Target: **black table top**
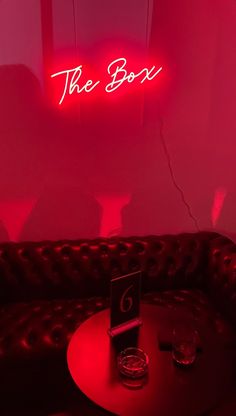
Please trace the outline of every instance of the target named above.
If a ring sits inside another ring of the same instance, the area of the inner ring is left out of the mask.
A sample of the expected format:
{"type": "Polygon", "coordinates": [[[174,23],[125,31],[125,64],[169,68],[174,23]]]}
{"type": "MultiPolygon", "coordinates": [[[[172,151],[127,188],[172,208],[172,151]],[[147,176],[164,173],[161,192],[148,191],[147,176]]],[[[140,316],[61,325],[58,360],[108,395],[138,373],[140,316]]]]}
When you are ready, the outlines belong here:
{"type": "Polygon", "coordinates": [[[125,416],[199,416],[216,407],[222,401],[233,387],[233,371],[232,358],[228,351],[223,349],[212,330],[205,328],[202,333],[202,352],[198,353],[196,361],[192,367],[187,369],[178,368],[173,363],[171,351],[160,351],[158,344],[158,332],[164,325],[168,325],[171,311],[163,307],[150,305],[141,305],[141,316],[144,324],[137,330],[123,335],[112,341],[107,332],[109,325],[109,310],[107,309],[92,316],[81,325],[73,336],[69,345],[67,356],[69,370],[73,379],[81,391],[91,400],[103,408],[115,414],[125,416]],[[139,389],[129,389],[121,383],[116,363],[117,352],[127,346],[134,346],[135,343],[148,354],[150,360],[148,376],[145,385],[139,389]]]}

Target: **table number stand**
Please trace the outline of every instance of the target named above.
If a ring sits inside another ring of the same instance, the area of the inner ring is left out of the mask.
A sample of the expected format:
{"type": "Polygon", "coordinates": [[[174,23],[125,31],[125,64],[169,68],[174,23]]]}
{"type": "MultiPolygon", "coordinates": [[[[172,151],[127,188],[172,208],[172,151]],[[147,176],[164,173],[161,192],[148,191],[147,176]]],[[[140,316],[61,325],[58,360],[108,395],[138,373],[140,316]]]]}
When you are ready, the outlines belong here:
{"type": "Polygon", "coordinates": [[[110,312],[110,328],[108,329],[108,333],[110,336],[112,338],[123,333],[140,326],[142,324],[142,320],[140,316],[140,308],[141,286],[141,272],[139,271],[115,278],[111,280],[110,312]]]}

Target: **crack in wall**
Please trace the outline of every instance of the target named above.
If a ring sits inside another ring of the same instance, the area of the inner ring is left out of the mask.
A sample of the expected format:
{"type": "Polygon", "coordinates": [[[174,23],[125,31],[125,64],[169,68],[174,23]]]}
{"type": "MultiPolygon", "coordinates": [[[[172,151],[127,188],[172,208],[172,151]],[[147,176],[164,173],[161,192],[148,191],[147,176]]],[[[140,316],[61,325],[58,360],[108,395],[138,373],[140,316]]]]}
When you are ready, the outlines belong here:
{"type": "Polygon", "coordinates": [[[171,157],[165,140],[164,133],[164,123],[162,118],[159,119],[160,123],[160,128],[159,130],[161,142],[165,156],[167,161],[168,167],[173,185],[177,190],[185,207],[187,210],[188,215],[191,219],[192,220],[197,231],[200,231],[200,229],[197,218],[193,215],[192,210],[192,209],[189,203],[188,203],[183,190],[178,183],[176,179],[172,164],[171,157]]]}

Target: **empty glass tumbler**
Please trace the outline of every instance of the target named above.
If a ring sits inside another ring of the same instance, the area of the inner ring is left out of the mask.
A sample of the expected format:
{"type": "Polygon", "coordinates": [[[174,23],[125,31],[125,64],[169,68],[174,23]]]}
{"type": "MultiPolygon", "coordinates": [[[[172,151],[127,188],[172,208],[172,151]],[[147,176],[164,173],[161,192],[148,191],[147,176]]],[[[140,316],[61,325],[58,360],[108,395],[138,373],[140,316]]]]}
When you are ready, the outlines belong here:
{"type": "Polygon", "coordinates": [[[172,353],[173,359],[176,364],[183,366],[188,366],[193,364],[196,358],[198,343],[198,333],[195,328],[191,325],[185,324],[184,323],[176,326],[173,330],[172,353]]]}

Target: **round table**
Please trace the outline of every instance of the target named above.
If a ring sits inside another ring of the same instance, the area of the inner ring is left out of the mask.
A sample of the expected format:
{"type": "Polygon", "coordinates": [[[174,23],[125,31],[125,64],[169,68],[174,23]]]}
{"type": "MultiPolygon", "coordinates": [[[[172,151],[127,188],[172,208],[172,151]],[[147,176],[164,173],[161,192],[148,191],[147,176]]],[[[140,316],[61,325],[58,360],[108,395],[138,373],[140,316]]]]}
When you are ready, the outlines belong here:
{"type": "Polygon", "coordinates": [[[233,384],[232,358],[217,342],[217,337],[210,331],[206,330],[202,342],[203,350],[198,355],[195,363],[191,368],[185,369],[176,367],[173,363],[171,351],[160,351],[158,344],[158,332],[163,325],[168,325],[169,310],[162,307],[143,304],[141,308],[142,325],[135,334],[136,340],[129,338],[135,333],[125,334],[112,341],[107,332],[109,325],[109,308],[92,316],[79,327],[71,338],[67,353],[68,366],[72,377],[79,388],[88,398],[103,408],[117,415],[126,416],[199,416],[208,410],[216,407],[230,391],[233,384]],[[149,369],[147,383],[141,389],[130,389],[121,384],[116,362],[117,352],[127,346],[131,346],[135,343],[149,355],[149,369]]]}

